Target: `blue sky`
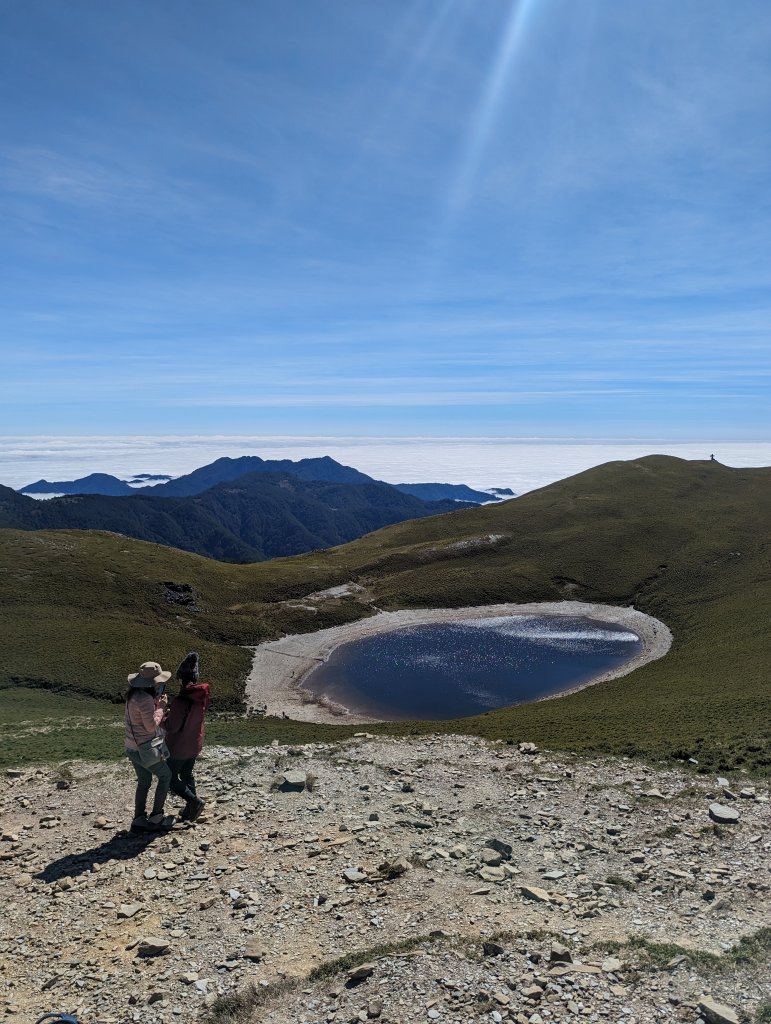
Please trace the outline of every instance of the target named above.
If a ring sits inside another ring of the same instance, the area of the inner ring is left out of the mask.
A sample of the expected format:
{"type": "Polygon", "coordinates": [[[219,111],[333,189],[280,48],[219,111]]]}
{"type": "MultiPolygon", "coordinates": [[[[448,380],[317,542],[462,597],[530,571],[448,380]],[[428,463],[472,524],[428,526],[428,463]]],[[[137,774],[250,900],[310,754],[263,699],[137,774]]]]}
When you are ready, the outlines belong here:
{"type": "Polygon", "coordinates": [[[771,362],[771,6],[767,0],[645,0],[387,0],[209,0],[6,1],[0,10],[0,367],[4,382],[0,432],[7,434],[420,434],[768,438],[771,362]]]}

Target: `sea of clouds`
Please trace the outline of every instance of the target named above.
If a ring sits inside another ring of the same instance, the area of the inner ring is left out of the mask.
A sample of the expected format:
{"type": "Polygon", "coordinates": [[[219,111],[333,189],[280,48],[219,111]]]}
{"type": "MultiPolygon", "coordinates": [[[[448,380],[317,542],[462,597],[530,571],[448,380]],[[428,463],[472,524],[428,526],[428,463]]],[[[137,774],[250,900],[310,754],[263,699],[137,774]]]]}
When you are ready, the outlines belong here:
{"type": "Polygon", "coordinates": [[[389,483],[426,482],[465,483],[478,488],[511,487],[518,495],[608,461],[631,459],[654,453],[667,454],[687,459],[706,459],[713,453],[720,462],[735,467],[768,466],[771,462],[771,441],[674,442],[657,439],[555,439],[488,437],[336,437],[242,436],[5,437],[0,439],[0,484],[18,488],[39,479],[68,480],[94,472],[106,472],[127,480],[139,473],[181,475],[223,456],[258,455],[267,459],[296,459],[326,455],[389,483]]]}

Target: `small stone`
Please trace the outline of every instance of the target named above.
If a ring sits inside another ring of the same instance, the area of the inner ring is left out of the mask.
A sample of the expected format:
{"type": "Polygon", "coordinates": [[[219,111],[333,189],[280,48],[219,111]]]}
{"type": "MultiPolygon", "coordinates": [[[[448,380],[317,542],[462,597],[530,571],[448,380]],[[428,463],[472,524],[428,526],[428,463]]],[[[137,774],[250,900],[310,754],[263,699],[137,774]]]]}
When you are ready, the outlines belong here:
{"type": "Polygon", "coordinates": [[[553,942],[551,946],[550,955],[550,961],[554,963],[572,963],[573,961],[571,951],[564,945],[558,942],[553,942]]]}
{"type": "Polygon", "coordinates": [[[381,1016],[383,1008],[383,1004],[381,1000],[377,999],[372,999],[367,1006],[366,1016],[370,1019],[376,1019],[381,1016]]]}
{"type": "Polygon", "coordinates": [[[141,904],[135,903],[130,904],[121,904],[117,911],[117,915],[118,919],[128,919],[132,918],[142,909],[141,904]]]}
{"type": "Polygon", "coordinates": [[[733,808],[717,803],[712,803],[709,807],[709,817],[715,822],[719,824],[730,825],[737,824],[740,816],[738,811],[733,808]]]}
{"type": "Polygon", "coordinates": [[[301,771],[287,771],[278,776],[274,784],[274,788],[281,792],[303,792],[307,787],[308,778],[305,772],[301,771]]]}
{"type": "Polygon", "coordinates": [[[545,903],[551,903],[551,896],[547,891],[540,887],[522,885],[524,886],[520,886],[520,893],[525,898],[536,902],[545,903]]]}
{"type": "Polygon", "coordinates": [[[342,873],[345,880],[353,883],[366,881],[367,875],[358,868],[347,868],[342,873]]]}
{"type": "Polygon", "coordinates": [[[623,966],[622,962],[617,958],[609,957],[603,961],[601,966],[603,971],[607,973],[614,973],[620,971],[623,966]]]}
{"type": "Polygon", "coordinates": [[[731,1008],[725,1005],[718,1003],[709,996],[704,996],[699,1000],[698,1007],[707,1024],[740,1024],[740,1019],[736,1012],[731,1008]]]}
{"type": "Polygon", "coordinates": [[[481,851],[481,858],[484,864],[491,867],[497,867],[501,865],[503,859],[501,853],[493,849],[486,848],[481,851]]]}
{"type": "Polygon", "coordinates": [[[506,873],[502,867],[491,867],[485,866],[480,869],[478,873],[479,877],[488,882],[500,882],[505,880],[507,876],[506,873]]]}
{"type": "Polygon", "coordinates": [[[504,947],[497,943],[492,941],[483,941],[483,952],[486,957],[496,957],[502,955],[505,951],[504,947]]]}
{"type": "Polygon", "coordinates": [[[387,860],[379,865],[378,870],[385,878],[392,879],[400,876],[406,873],[410,870],[410,865],[406,858],[401,857],[391,860],[387,860]]]}
{"type": "Polygon", "coordinates": [[[351,970],[348,974],[346,982],[346,987],[354,987],[360,984],[372,976],[374,972],[374,965],[366,963],[351,970]]]}
{"type": "Polygon", "coordinates": [[[165,939],[158,937],[147,937],[140,939],[137,948],[137,956],[144,958],[149,958],[162,955],[168,952],[170,948],[170,943],[165,939]]]}
{"type": "Polygon", "coordinates": [[[513,848],[511,844],[496,838],[489,838],[485,844],[486,847],[496,851],[506,860],[510,860],[513,853],[513,848]]]}
{"type": "Polygon", "coordinates": [[[534,1001],[538,1001],[542,998],[544,990],[538,985],[532,985],[522,990],[522,995],[527,999],[534,1001]]]}

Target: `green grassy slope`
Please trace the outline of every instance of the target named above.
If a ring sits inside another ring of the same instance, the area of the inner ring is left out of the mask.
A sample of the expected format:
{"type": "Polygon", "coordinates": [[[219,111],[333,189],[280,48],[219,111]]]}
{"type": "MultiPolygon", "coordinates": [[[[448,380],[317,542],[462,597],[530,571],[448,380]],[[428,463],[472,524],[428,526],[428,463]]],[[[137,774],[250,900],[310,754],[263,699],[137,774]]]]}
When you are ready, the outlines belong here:
{"type": "MultiPolygon", "coordinates": [[[[353,600],[331,602],[317,615],[282,603],[348,579],[361,582],[378,607],[445,606],[564,598],[630,604],[665,620],[676,639],[669,656],[626,677],[561,699],[425,728],[472,731],[512,739],[530,739],[568,749],[640,752],[650,756],[695,755],[704,767],[769,769],[771,741],[767,625],[771,611],[771,470],[732,470],[720,465],[653,456],[632,462],[608,464],[509,502],[396,525],[330,551],[254,565],[227,565],[106,534],[0,532],[0,598],[6,623],[0,685],[53,685],[85,693],[115,694],[134,662],[150,657],[172,663],[196,645],[218,687],[222,705],[237,700],[249,660],[235,644],[254,643],[283,632],[308,631],[368,613],[368,607],[353,600]],[[165,581],[192,586],[198,612],[168,602],[165,581]]],[[[225,727],[232,740],[248,742],[257,725],[233,722],[225,727]]],[[[402,724],[382,730],[424,729],[423,724],[402,724]]],[[[299,730],[307,737],[328,733],[311,726],[299,730]]],[[[276,723],[258,728],[289,729],[297,739],[297,728],[276,723]]]]}

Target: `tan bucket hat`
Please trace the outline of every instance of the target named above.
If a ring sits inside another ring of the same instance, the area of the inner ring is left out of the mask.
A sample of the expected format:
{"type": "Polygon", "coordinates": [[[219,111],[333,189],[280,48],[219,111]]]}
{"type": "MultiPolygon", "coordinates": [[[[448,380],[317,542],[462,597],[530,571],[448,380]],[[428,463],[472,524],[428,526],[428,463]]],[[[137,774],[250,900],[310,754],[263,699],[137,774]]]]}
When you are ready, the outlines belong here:
{"type": "Polygon", "coordinates": [[[168,681],[171,677],[171,671],[163,671],[160,664],[156,662],[149,661],[141,664],[138,672],[129,674],[127,678],[130,684],[139,686],[151,683],[158,684],[168,681]]]}

